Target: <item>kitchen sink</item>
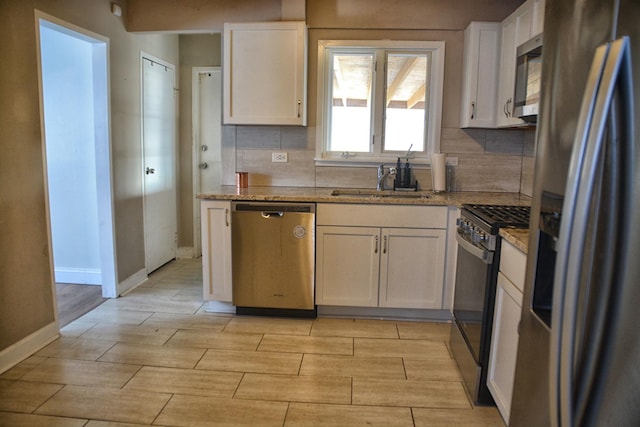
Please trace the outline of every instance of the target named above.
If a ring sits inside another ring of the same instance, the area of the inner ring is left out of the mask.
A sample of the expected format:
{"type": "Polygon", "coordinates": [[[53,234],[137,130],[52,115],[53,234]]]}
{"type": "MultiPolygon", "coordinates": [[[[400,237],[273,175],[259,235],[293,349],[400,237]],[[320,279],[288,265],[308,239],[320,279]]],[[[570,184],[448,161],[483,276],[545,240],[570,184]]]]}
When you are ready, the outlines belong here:
{"type": "Polygon", "coordinates": [[[419,199],[420,198],[429,198],[430,196],[427,191],[408,191],[386,190],[379,191],[374,189],[334,189],[331,193],[332,196],[361,197],[374,197],[407,198],[419,199]]]}

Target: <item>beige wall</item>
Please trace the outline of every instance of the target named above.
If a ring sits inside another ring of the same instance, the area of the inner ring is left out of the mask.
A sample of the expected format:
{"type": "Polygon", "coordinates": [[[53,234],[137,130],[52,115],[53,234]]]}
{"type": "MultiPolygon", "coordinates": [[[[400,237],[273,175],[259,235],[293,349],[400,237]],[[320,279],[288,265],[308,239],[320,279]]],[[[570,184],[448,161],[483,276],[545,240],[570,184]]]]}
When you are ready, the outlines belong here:
{"type": "Polygon", "coordinates": [[[222,31],[224,22],[263,21],[276,21],[281,20],[282,16],[281,0],[211,0],[207,1],[197,0],[128,0],[129,9],[126,26],[129,31],[163,31],[188,32],[222,31]]]}
{"type": "Polygon", "coordinates": [[[113,173],[114,190],[116,246],[118,280],[122,281],[144,268],[144,243],[143,234],[140,126],[140,50],[178,65],[178,37],[174,35],[138,35],[125,32],[122,19],[110,13],[110,0],[1,0],[0,5],[0,94],[0,184],[0,224],[2,231],[0,241],[0,351],[54,321],[52,286],[46,215],[43,160],[40,121],[34,8],[53,16],[109,38],[110,42],[110,75],[113,173]]]}
{"type": "MultiPolygon", "coordinates": [[[[53,321],[52,281],[47,239],[44,180],[36,65],[36,44],[33,12],[35,8],[110,38],[110,56],[112,139],[118,277],[121,281],[144,268],[144,256],[141,175],[139,62],[141,49],[178,66],[178,36],[126,33],[123,19],[109,14],[111,0],[0,0],[0,129],[0,227],[0,351],[53,321]]],[[[315,58],[317,38],[335,36],[443,39],[447,41],[442,149],[461,158],[457,173],[460,189],[493,189],[511,191],[525,190],[531,179],[526,169],[532,150],[531,131],[460,130],[456,125],[459,106],[462,53],[462,31],[471,19],[500,20],[521,4],[523,0],[306,0],[306,15],[310,30],[309,58],[315,58]]],[[[224,180],[231,185],[235,168],[250,170],[257,183],[280,185],[369,185],[373,175],[368,168],[316,168],[313,162],[315,142],[315,62],[310,63],[309,100],[310,124],[309,128],[277,127],[224,126],[223,133],[224,180]],[[274,148],[291,151],[289,163],[274,168],[269,154],[274,148]]],[[[220,31],[224,21],[278,20],[287,15],[282,8],[298,1],[292,0],[182,0],[116,0],[123,8],[128,30],[144,32],[201,32],[220,31]]],[[[180,104],[184,117],[180,129],[180,245],[187,246],[191,242],[190,157],[190,137],[189,132],[190,100],[181,97],[180,104]]],[[[182,66],[190,68],[190,61],[200,62],[195,52],[185,52],[182,66]]],[[[428,174],[424,173],[424,181],[429,185],[428,174]]],[[[182,95],[192,92],[183,87],[182,95]]]]}
{"type": "Polygon", "coordinates": [[[525,0],[342,0],[307,0],[307,22],[311,28],[355,28],[464,30],[471,20],[478,21],[500,21],[519,6],[525,0]]]}
{"type": "MultiPolygon", "coordinates": [[[[463,31],[471,20],[485,20],[500,21],[520,5],[523,0],[487,1],[396,0],[338,0],[334,1],[306,0],[306,15],[309,29],[308,96],[308,128],[286,127],[226,126],[224,136],[225,165],[230,165],[223,173],[224,184],[233,184],[235,169],[249,172],[251,185],[262,185],[344,187],[370,187],[375,184],[376,168],[316,167],[314,161],[317,94],[317,41],[325,39],[444,40],[446,44],[441,151],[458,158],[459,164],[455,171],[455,188],[460,191],[499,191],[531,193],[532,185],[534,130],[463,130],[459,128],[463,45],[463,31]],[[285,164],[271,164],[271,151],[284,150],[289,152],[290,161],[285,164]]],[[[424,189],[432,188],[429,170],[416,170],[418,180],[424,189]]]]}
{"type": "MultiPolygon", "coordinates": [[[[459,0],[454,2],[441,0],[305,0],[306,21],[309,28],[308,127],[223,126],[223,184],[233,185],[235,170],[249,171],[251,185],[310,186],[371,186],[375,178],[375,170],[364,168],[315,167],[315,148],[317,41],[321,39],[367,39],[442,40],[446,41],[445,78],[441,150],[459,158],[460,164],[456,170],[456,186],[457,190],[484,191],[516,191],[531,192],[532,153],[530,131],[459,130],[459,121],[463,36],[463,31],[471,20],[487,20],[500,21],[519,6],[523,0],[459,0]],[[287,164],[271,164],[271,151],[287,150],[290,160],[287,164]]],[[[269,1],[245,0],[219,0],[204,4],[197,0],[175,2],[168,0],[130,0],[127,27],[130,31],[221,31],[224,22],[281,20],[287,14],[284,9],[295,10],[303,0],[269,1]]],[[[181,184],[179,241],[181,246],[192,246],[192,226],[191,173],[190,124],[191,94],[186,88],[186,72],[199,61],[182,62],[181,101],[181,184]]],[[[423,188],[431,188],[429,170],[418,170],[418,178],[423,188]]],[[[197,45],[193,44],[188,55],[181,51],[181,58],[196,55],[197,45]]]]}
{"type": "Polygon", "coordinates": [[[179,247],[193,247],[193,206],[192,161],[192,67],[221,66],[221,33],[212,34],[192,34],[179,36],[180,60],[180,95],[179,100],[181,113],[179,123],[179,163],[180,167],[179,196],[179,247]]]}

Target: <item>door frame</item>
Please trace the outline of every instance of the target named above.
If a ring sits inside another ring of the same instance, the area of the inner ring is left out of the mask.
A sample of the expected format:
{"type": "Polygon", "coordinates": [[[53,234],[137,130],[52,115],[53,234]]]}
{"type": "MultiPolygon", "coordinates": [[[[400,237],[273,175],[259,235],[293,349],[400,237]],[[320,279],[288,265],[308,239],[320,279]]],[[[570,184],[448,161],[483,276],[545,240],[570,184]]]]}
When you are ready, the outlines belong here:
{"type": "Polygon", "coordinates": [[[140,167],[142,190],[143,226],[143,232],[145,256],[145,272],[150,273],[147,263],[148,244],[147,240],[146,199],[145,167],[146,165],[145,159],[144,134],[144,59],[148,60],[173,70],[174,80],[173,84],[174,98],[174,113],[173,117],[174,123],[173,148],[172,146],[174,172],[173,179],[173,184],[176,196],[173,203],[173,208],[176,214],[176,222],[175,226],[176,234],[174,243],[175,255],[177,258],[178,212],[178,170],[179,162],[177,153],[178,129],[178,97],[176,96],[177,88],[177,73],[176,66],[169,62],[159,58],[144,51],[140,51],[140,136],[141,158],[141,169],[140,167]]]}
{"type": "Polygon", "coordinates": [[[54,316],[58,318],[54,259],[50,210],[50,198],[48,181],[46,147],[46,137],[44,115],[44,104],[42,58],[42,54],[40,46],[40,21],[42,20],[72,32],[74,37],[80,35],[104,45],[105,53],[105,74],[106,84],[104,105],[106,118],[105,132],[96,144],[96,167],[98,194],[102,196],[98,198],[100,259],[101,257],[102,295],[106,298],[116,298],[118,294],[117,262],[116,251],[112,151],[111,112],[110,73],[110,39],[104,36],[35,9],[34,14],[36,37],[38,84],[40,118],[41,145],[44,175],[45,202],[49,257],[51,276],[51,285],[54,301],[54,316]]]}
{"type": "MultiPolygon", "coordinates": [[[[192,180],[193,202],[193,257],[198,259],[202,254],[201,223],[200,200],[195,197],[200,193],[200,171],[199,167],[200,161],[200,104],[199,75],[202,73],[219,73],[222,80],[222,68],[219,66],[209,66],[207,67],[193,67],[192,70],[192,180]]],[[[221,101],[221,112],[222,110],[222,99],[221,101]]],[[[221,119],[221,129],[222,127],[222,117],[221,119]]]]}

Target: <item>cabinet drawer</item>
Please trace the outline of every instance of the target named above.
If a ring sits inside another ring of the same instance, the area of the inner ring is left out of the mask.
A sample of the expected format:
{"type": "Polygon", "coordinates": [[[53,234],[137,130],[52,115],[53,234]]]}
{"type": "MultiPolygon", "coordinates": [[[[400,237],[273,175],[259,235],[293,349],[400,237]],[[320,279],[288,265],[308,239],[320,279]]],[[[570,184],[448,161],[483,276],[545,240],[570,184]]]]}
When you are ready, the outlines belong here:
{"type": "Polygon", "coordinates": [[[443,206],[423,206],[389,205],[382,206],[378,205],[346,204],[317,204],[316,225],[364,226],[378,227],[423,228],[447,228],[447,208],[443,206]]]}
{"type": "Polygon", "coordinates": [[[518,288],[520,292],[524,292],[524,286],[526,271],[526,255],[509,242],[503,239],[502,242],[502,249],[500,261],[500,271],[518,288]]]}

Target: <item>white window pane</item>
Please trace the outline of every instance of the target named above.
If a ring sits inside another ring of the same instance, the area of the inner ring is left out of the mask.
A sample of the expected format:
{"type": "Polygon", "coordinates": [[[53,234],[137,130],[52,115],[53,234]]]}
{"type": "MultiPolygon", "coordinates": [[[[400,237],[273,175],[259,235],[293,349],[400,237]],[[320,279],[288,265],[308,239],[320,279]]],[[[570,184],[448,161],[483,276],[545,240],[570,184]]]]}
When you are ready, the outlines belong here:
{"type": "Polygon", "coordinates": [[[428,91],[427,83],[428,69],[428,54],[388,54],[387,59],[386,94],[385,104],[384,147],[385,151],[407,151],[411,146],[411,151],[420,152],[425,151],[426,95],[428,91]]]}
{"type": "Polygon", "coordinates": [[[330,121],[330,139],[328,147],[329,151],[350,152],[370,152],[372,94],[373,55],[369,53],[363,54],[341,54],[333,53],[332,58],[331,69],[332,75],[330,121]]]}

